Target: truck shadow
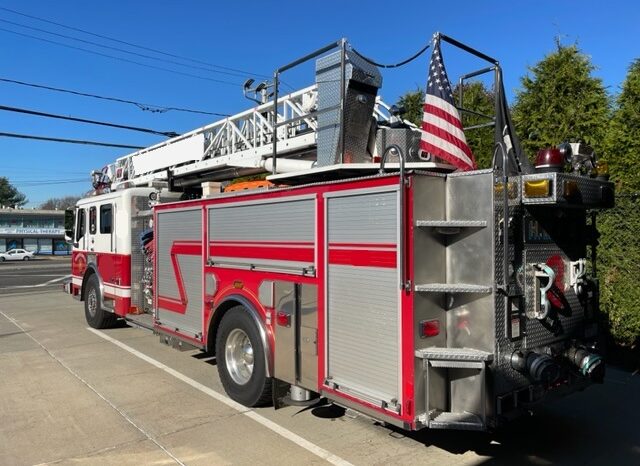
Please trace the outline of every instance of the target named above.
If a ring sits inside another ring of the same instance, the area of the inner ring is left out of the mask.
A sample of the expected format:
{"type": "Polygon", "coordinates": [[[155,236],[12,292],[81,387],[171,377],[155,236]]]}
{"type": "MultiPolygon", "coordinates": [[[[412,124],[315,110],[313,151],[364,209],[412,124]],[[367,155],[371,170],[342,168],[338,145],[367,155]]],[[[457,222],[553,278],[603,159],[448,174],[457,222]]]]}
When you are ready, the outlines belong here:
{"type": "MultiPolygon", "coordinates": [[[[375,422],[378,427],[395,439],[409,439],[428,448],[437,448],[455,455],[463,455],[471,451],[479,456],[477,463],[505,465],[534,464],[579,464],[640,465],[640,375],[610,367],[605,384],[593,387],[565,398],[550,402],[537,410],[530,416],[523,416],[490,433],[427,429],[411,432],[386,424],[375,422]]],[[[348,416],[343,408],[319,399],[319,403],[303,410],[310,410],[313,416],[326,419],[333,419],[348,416]]]]}

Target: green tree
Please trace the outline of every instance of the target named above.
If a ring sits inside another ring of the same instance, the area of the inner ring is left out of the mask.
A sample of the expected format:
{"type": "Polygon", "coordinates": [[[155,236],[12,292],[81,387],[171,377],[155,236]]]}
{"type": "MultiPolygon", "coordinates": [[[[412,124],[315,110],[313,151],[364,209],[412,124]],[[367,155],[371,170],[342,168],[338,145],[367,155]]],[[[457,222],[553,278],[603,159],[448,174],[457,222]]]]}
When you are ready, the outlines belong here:
{"type": "Polygon", "coordinates": [[[568,140],[585,142],[591,145],[599,154],[602,150],[610,112],[609,99],[602,81],[592,75],[595,68],[589,57],[581,52],[576,45],[564,46],[557,41],[557,50],[546,56],[534,66],[529,68],[530,74],[524,76],[521,80],[522,89],[517,92],[513,113],[517,134],[521,137],[525,152],[532,155],[540,148],[557,144],[568,140]]]}
{"type": "Polygon", "coordinates": [[[401,96],[398,102],[398,106],[404,107],[406,113],[402,117],[419,127],[420,127],[423,115],[423,107],[425,99],[424,90],[418,87],[414,91],[410,91],[401,96]]]}
{"type": "MultiPolygon", "coordinates": [[[[479,168],[491,168],[494,140],[494,132],[493,127],[470,129],[465,132],[466,139],[475,157],[479,168]]],[[[472,82],[464,85],[462,107],[490,116],[494,115],[494,94],[486,88],[482,82],[472,82]]],[[[408,92],[399,99],[398,105],[404,107],[406,112],[404,118],[420,127],[423,116],[424,92],[421,88],[408,92]]],[[[488,122],[487,118],[465,112],[461,112],[463,126],[467,127],[488,122]]],[[[455,86],[453,92],[457,100],[459,93],[459,86],[455,86]]]]}
{"type": "Polygon", "coordinates": [[[621,91],[616,100],[616,106],[607,132],[606,143],[607,162],[608,162],[612,180],[616,182],[616,188],[618,192],[640,192],[640,174],[638,170],[640,163],[640,59],[636,59],[631,65],[621,91]]]}
{"type": "Polygon", "coordinates": [[[18,207],[23,205],[28,202],[26,196],[17,190],[9,181],[6,177],[0,177],[0,205],[14,207],[18,207]]]}
{"type": "MultiPolygon", "coordinates": [[[[478,128],[465,130],[465,135],[468,143],[475,157],[479,169],[487,168],[491,169],[494,145],[494,126],[487,126],[478,128]]],[[[491,117],[495,112],[495,97],[494,92],[487,89],[482,82],[477,81],[468,83],[463,85],[463,94],[462,107],[491,117]]],[[[466,112],[460,112],[463,126],[467,128],[477,125],[481,125],[490,121],[485,117],[466,112]]],[[[459,86],[454,87],[454,97],[459,95],[459,86]]]]}
{"type": "Polygon", "coordinates": [[[598,217],[601,236],[598,251],[601,285],[601,306],[608,316],[610,332],[617,343],[630,346],[637,342],[640,335],[640,289],[637,285],[637,273],[640,262],[640,248],[637,237],[640,226],[640,175],[637,168],[640,161],[640,59],[636,59],[631,65],[621,91],[616,100],[616,106],[607,133],[605,144],[611,178],[616,184],[616,205],[614,209],[602,212],[598,217]]]}

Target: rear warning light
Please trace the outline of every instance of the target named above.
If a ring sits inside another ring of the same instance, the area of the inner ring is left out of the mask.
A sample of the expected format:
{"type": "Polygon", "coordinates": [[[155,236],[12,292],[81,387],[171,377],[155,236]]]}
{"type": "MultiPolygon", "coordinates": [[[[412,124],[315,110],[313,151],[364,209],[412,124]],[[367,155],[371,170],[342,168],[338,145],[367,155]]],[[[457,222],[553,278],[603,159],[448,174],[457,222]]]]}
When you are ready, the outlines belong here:
{"type": "Polygon", "coordinates": [[[530,180],[525,182],[524,187],[524,191],[525,197],[532,198],[551,197],[551,183],[550,179],[542,179],[540,180],[530,180]]]}
{"type": "Polygon", "coordinates": [[[288,327],[290,327],[291,323],[291,315],[285,312],[281,311],[280,311],[276,313],[276,321],[279,326],[288,327]]]}
{"type": "Polygon", "coordinates": [[[440,324],[438,320],[426,320],[420,322],[420,336],[423,338],[431,337],[439,335],[440,331],[440,324]]]}

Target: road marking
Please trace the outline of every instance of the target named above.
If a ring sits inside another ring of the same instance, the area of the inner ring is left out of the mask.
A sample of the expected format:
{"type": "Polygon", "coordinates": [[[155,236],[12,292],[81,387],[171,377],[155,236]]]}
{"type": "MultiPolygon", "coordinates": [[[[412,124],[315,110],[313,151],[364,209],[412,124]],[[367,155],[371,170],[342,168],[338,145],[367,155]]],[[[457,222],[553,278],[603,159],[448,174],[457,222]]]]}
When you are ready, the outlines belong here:
{"type": "Polygon", "coordinates": [[[1,289],[14,289],[33,288],[44,287],[61,281],[71,277],[71,275],[66,275],[48,281],[43,283],[32,285],[21,285],[9,286],[0,288],[1,289]]]}
{"type": "Polygon", "coordinates": [[[103,332],[92,328],[87,328],[89,331],[110,342],[133,355],[158,368],[198,390],[202,392],[250,418],[272,431],[332,464],[342,466],[353,466],[349,462],[270,420],[250,409],[234,401],[228,397],[194,380],[164,364],[114,338],[109,336],[103,332]]]}
{"type": "Polygon", "coordinates": [[[93,392],[119,414],[129,423],[163,451],[177,463],[181,466],[187,466],[175,456],[165,447],[149,433],[136,423],[125,413],[121,410],[113,403],[99,392],[90,384],[64,362],[55,355],[37,339],[28,332],[14,319],[0,310],[0,315],[3,316],[22,331],[25,335],[31,339],[39,346],[53,359],[78,380],[93,392]]]}

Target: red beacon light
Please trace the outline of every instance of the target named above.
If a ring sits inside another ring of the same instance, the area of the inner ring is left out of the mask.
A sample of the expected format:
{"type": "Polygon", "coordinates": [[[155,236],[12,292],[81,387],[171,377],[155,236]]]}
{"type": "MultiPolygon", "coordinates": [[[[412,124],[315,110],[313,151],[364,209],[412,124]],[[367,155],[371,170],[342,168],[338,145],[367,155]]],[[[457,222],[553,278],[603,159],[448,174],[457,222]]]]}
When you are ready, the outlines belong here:
{"type": "Polygon", "coordinates": [[[563,171],[565,160],[564,156],[558,148],[549,147],[539,150],[536,156],[535,163],[536,171],[542,173],[558,173],[563,171]]]}

